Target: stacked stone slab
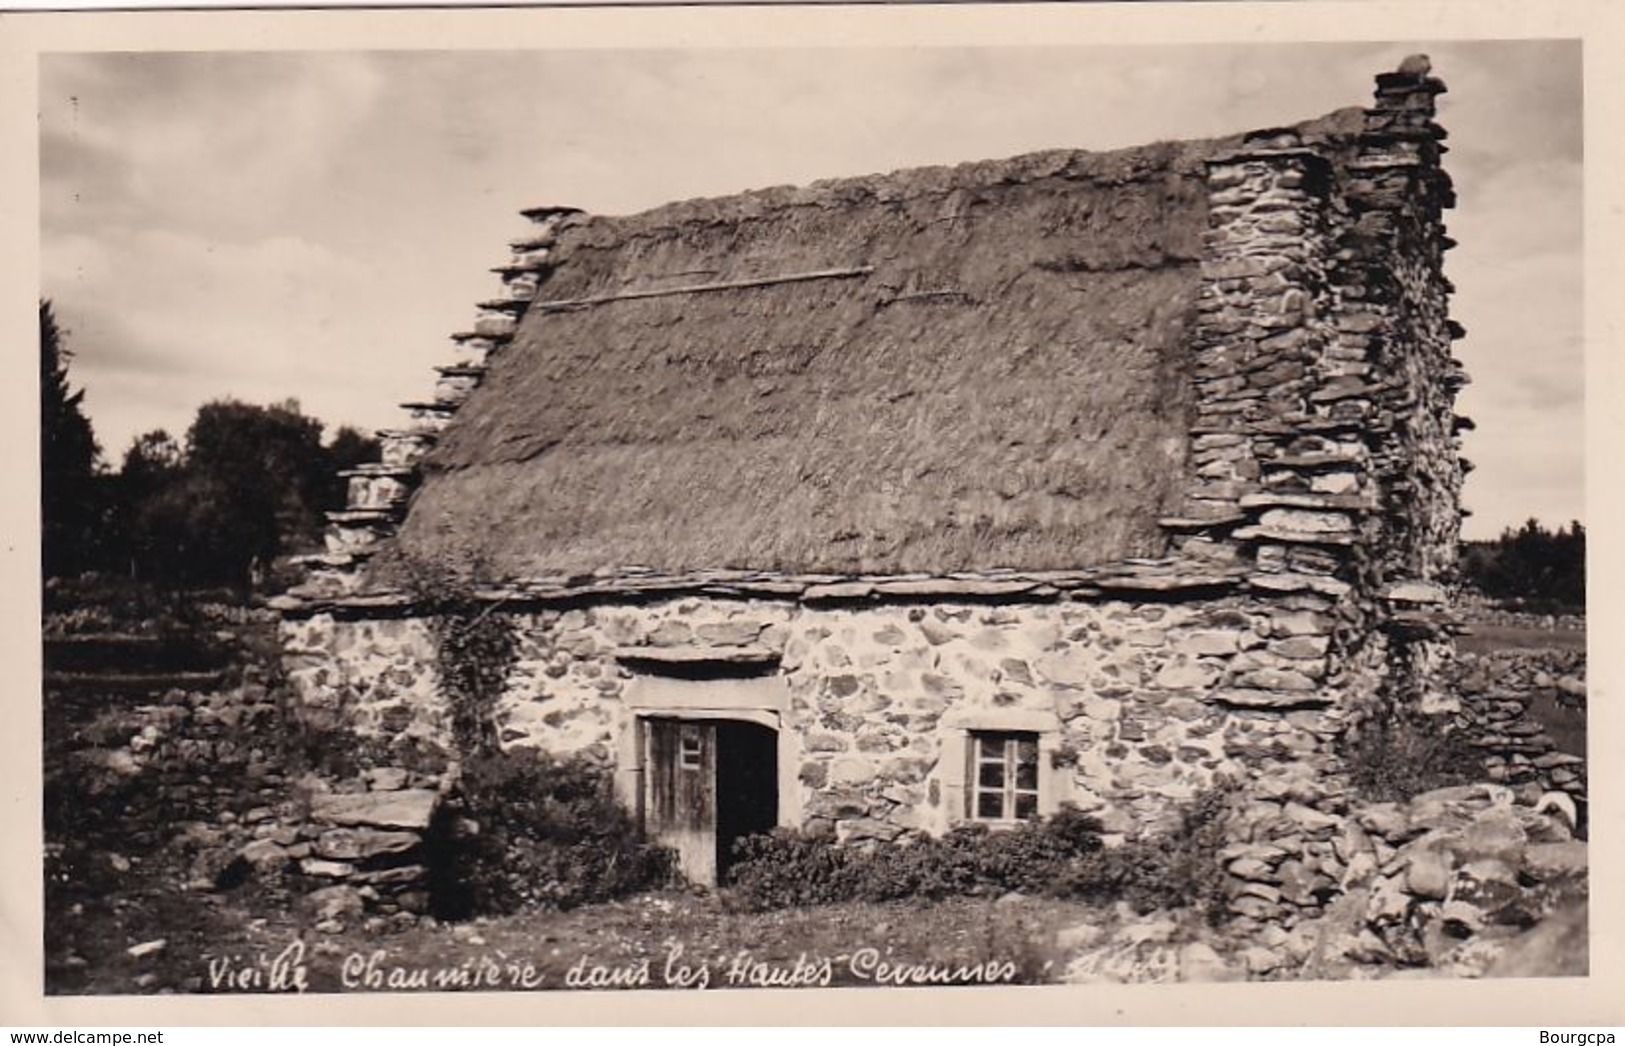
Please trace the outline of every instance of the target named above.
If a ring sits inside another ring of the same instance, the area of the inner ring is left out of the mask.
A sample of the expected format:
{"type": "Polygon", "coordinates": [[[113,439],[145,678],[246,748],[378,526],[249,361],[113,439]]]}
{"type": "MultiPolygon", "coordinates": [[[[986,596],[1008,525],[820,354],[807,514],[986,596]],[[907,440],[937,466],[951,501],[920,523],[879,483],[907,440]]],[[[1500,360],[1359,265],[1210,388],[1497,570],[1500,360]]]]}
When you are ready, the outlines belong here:
{"type": "Polygon", "coordinates": [[[512,255],[508,264],[493,269],[502,280],[505,296],[478,304],[478,313],[471,330],[451,335],[456,355],[450,363],[436,367],[437,379],[430,400],[401,404],[411,420],[404,428],[380,430],[380,459],[340,473],[348,480],[348,504],[344,510],[329,513],[325,553],[300,558],[308,570],[304,584],[291,593],[293,597],[348,595],[361,589],[363,566],[404,517],[418,475],[417,464],[433,447],[438,434],[484,379],[489,358],[511,340],[520,320],[551,271],[550,252],[560,225],[578,211],[572,208],[544,207],[521,211],[533,228],[510,244],[512,255]]]}
{"type": "Polygon", "coordinates": [[[344,918],[365,913],[409,923],[430,909],[429,878],[425,842],[439,798],[439,780],[396,767],[379,767],[343,784],[341,790],[319,791],[273,812],[254,825],[253,838],[236,854],[236,865],[260,877],[296,883],[307,894],[305,903],[319,932],[338,932],[345,928],[344,918]]]}
{"type": "Polygon", "coordinates": [[[1408,72],[1379,75],[1375,103],[1355,144],[1306,141],[1295,131],[1262,131],[1209,164],[1211,219],[1196,341],[1198,406],[1191,443],[1195,478],[1180,516],[1164,521],[1184,551],[1248,563],[1254,590],[1290,594],[1305,610],[1325,615],[1323,660],[1300,666],[1267,666],[1230,699],[1252,707],[1293,707],[1326,682],[1356,696],[1349,709],[1375,701],[1373,679],[1386,678],[1388,697],[1428,711],[1450,710],[1436,676],[1454,621],[1443,605],[1454,574],[1462,471],[1452,402],[1465,377],[1449,348],[1462,329],[1448,320],[1448,282],[1441,272],[1449,243],[1439,216],[1454,203],[1448,176],[1439,166],[1444,131],[1433,122],[1435,99],[1445,85],[1428,75],[1408,72]]]}
{"type": "Polygon", "coordinates": [[[1461,710],[1456,718],[1458,728],[1483,755],[1486,777],[1537,794],[1559,791],[1571,796],[1583,809],[1588,799],[1586,761],[1582,756],[1561,751],[1540,720],[1531,715],[1530,705],[1539,698],[1565,708],[1577,718],[1584,715],[1586,704],[1585,655],[1583,651],[1533,650],[1460,655],[1452,668],[1452,689],[1460,695],[1461,710]]]}
{"type": "Polygon", "coordinates": [[[1128,983],[1217,980],[1359,979],[1424,976],[1546,976],[1584,974],[1588,965],[1584,933],[1565,939],[1561,956],[1535,954],[1541,942],[1575,921],[1584,928],[1588,844],[1573,838],[1565,817],[1515,802],[1512,791],[1492,784],[1431,790],[1407,802],[1361,805],[1342,817],[1316,817],[1286,806],[1296,832],[1311,839],[1311,850],[1248,836],[1227,847],[1223,856],[1242,888],[1234,905],[1237,917],[1192,941],[1173,917],[1134,920],[1114,929],[1095,922],[1061,930],[1059,940],[1084,946],[1069,963],[1063,979],[1073,983],[1128,983]]]}
{"type": "Polygon", "coordinates": [[[273,672],[253,655],[275,635],[276,619],[264,611],[202,603],[191,629],[165,620],[122,620],[95,606],[45,618],[46,809],[71,812],[74,825],[88,817],[73,839],[48,838],[45,852],[51,861],[82,850],[96,839],[95,860],[108,862],[117,875],[129,874],[131,861],[161,860],[165,866],[183,870],[179,885],[192,890],[214,890],[220,869],[244,843],[272,832],[288,805],[287,747],[290,727],[273,672]],[[96,633],[71,631],[75,617],[100,622],[96,633]],[[117,621],[119,632],[102,630],[117,621]]]}

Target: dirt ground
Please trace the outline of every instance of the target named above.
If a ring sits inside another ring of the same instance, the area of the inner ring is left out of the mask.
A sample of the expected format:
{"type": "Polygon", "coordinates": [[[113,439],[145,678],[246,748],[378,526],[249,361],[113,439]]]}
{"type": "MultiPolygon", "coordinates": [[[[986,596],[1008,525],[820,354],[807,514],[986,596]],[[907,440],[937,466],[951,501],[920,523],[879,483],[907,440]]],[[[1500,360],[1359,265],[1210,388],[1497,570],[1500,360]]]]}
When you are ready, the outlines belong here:
{"type": "Polygon", "coordinates": [[[315,933],[294,904],[246,888],[237,894],[191,893],[174,889],[137,867],[119,887],[88,894],[62,914],[47,957],[46,991],[65,994],[397,991],[801,987],[879,984],[910,987],[926,977],[953,977],[955,983],[1033,984],[1054,981],[1065,965],[1058,938],[1064,929],[1106,915],[1084,904],[1026,897],[959,899],[931,904],[856,904],[763,913],[731,912],[716,895],[672,890],[567,912],[540,912],[454,924],[426,922],[404,929],[356,924],[337,934],[315,933]],[[165,942],[142,955],[139,945],[159,940],[165,942]]]}

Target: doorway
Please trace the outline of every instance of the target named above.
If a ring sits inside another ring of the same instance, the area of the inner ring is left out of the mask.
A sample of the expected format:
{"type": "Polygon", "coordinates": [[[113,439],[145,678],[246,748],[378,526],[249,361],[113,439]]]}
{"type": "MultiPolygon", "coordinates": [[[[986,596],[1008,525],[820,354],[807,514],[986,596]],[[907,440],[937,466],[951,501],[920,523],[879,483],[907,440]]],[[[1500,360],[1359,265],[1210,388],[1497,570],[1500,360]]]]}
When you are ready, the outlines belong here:
{"type": "Polygon", "coordinates": [[[691,882],[716,886],[726,874],[739,838],[771,830],[778,822],[778,736],[773,728],[742,720],[651,717],[644,719],[645,747],[644,829],[650,839],[675,850],[681,870],[691,882]]]}

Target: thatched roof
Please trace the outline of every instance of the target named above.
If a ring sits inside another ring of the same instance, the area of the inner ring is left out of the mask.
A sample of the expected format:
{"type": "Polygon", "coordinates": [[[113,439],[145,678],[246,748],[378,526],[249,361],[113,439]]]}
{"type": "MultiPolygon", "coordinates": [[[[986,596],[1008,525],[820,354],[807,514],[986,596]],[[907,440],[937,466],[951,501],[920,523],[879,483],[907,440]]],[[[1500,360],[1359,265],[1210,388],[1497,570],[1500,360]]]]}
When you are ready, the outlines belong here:
{"type": "Polygon", "coordinates": [[[1080,567],[1165,551],[1157,518],[1175,511],[1182,490],[1191,398],[1184,375],[1206,213],[1201,159],[1236,143],[1234,139],[1099,153],[1065,151],[677,203],[631,217],[571,217],[553,250],[557,269],[536,297],[539,302],[588,299],[664,287],[766,279],[829,270],[873,269],[867,275],[803,280],[700,293],[621,300],[563,311],[534,307],[424,463],[425,475],[392,553],[484,564],[481,572],[503,577],[610,572],[633,565],[677,573],[708,568],[883,573],[1080,567]]]}

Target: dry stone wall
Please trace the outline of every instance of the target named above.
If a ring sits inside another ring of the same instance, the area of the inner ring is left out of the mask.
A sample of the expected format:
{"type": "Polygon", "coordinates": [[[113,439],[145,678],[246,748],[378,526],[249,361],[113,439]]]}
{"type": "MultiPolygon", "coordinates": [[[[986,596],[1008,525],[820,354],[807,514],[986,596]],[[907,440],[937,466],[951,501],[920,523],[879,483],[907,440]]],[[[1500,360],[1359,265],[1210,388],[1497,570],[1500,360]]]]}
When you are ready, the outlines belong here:
{"type": "Polygon", "coordinates": [[[1583,975],[1587,972],[1587,843],[1574,838],[1566,814],[1517,801],[1513,790],[1492,783],[1435,789],[1401,803],[1355,804],[1342,816],[1309,815],[1289,804],[1248,814],[1235,827],[1238,838],[1223,851],[1235,897],[1232,917],[1217,929],[1183,927],[1176,912],[1144,918],[1113,910],[1060,934],[1062,941],[1081,943],[1062,975],[1070,983],[1534,976],[1583,975]]]}
{"type": "Polygon", "coordinates": [[[427,863],[431,823],[441,796],[442,778],[385,765],[333,784],[309,775],[298,782],[287,801],[270,810],[252,827],[252,836],[216,876],[214,885],[227,886],[248,878],[294,886],[301,895],[301,908],[317,932],[338,933],[362,918],[373,929],[410,924],[431,908],[431,873],[427,863]]]}
{"type": "Polygon", "coordinates": [[[1460,654],[1451,668],[1452,689],[1460,695],[1461,709],[1454,724],[1483,755],[1485,775],[1492,781],[1508,784],[1536,795],[1556,791],[1566,793],[1583,806],[1588,801],[1586,759],[1573,749],[1583,749],[1586,705],[1586,660],[1584,651],[1548,650],[1505,650],[1487,654],[1460,654]],[[1561,750],[1547,719],[1571,722],[1578,736],[1568,738],[1567,751],[1561,750]]]}

